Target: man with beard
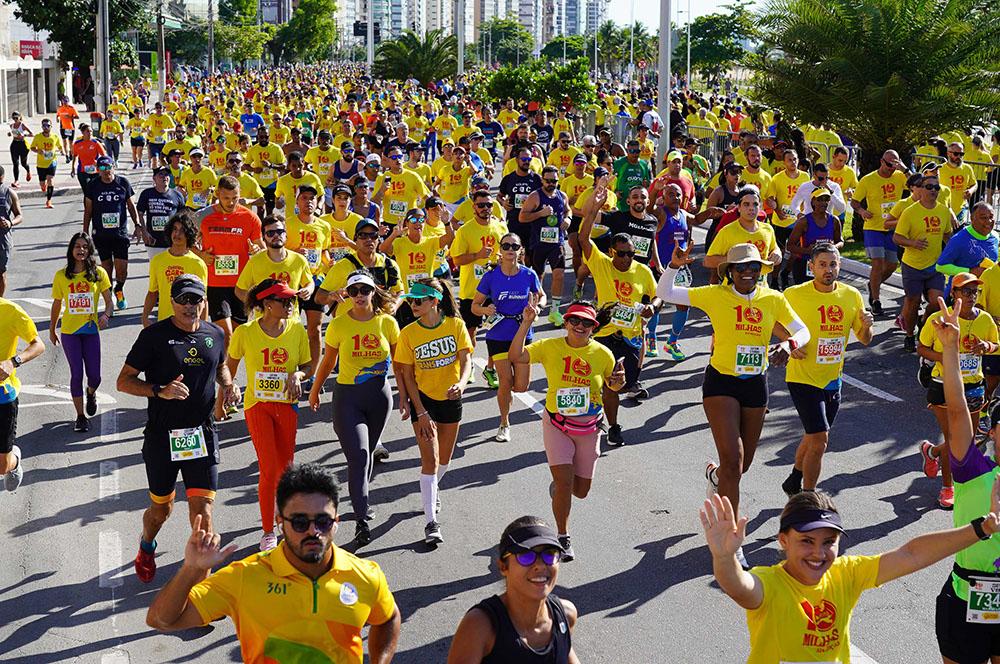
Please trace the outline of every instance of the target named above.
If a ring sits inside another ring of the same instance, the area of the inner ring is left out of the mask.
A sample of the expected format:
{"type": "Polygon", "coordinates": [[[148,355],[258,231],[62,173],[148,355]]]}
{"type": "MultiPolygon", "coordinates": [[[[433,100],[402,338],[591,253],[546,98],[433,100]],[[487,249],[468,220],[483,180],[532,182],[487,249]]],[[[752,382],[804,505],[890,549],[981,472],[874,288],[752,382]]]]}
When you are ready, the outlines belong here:
{"type": "MultiPolygon", "coordinates": [[[[532,159],[531,150],[526,147],[520,147],[515,152],[516,170],[504,176],[500,183],[498,193],[498,200],[503,208],[507,211],[507,225],[510,231],[516,233],[520,238],[522,247],[531,247],[531,225],[527,223],[521,224],[520,219],[520,212],[530,194],[542,187],[541,176],[530,169],[532,159]]],[[[530,254],[527,254],[525,260],[530,262],[530,254]]]]}
{"type": "Polygon", "coordinates": [[[377,563],[357,557],[332,543],[339,522],[337,481],[333,474],[317,464],[294,464],[285,471],[277,487],[278,520],[285,537],[278,547],[230,564],[211,575],[211,571],[238,549],[234,543],[220,550],[220,535],[202,527],[201,517],[196,517],[185,551],[184,562],[176,576],[158,593],[147,612],[147,624],[161,631],[168,632],[206,625],[227,615],[235,621],[243,661],[252,662],[266,658],[281,662],[303,657],[356,664],[363,662],[362,627],[370,625],[367,640],[371,662],[390,662],[397,647],[401,618],[385,576],[377,563]]]}

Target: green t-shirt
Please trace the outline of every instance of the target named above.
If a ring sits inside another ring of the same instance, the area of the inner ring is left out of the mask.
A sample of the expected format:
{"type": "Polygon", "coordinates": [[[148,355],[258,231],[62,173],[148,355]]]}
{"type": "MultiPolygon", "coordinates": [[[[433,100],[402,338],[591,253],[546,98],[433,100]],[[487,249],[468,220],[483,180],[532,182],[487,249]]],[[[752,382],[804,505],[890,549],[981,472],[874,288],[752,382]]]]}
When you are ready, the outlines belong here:
{"type": "Polygon", "coordinates": [[[615,191],[618,196],[618,209],[623,211],[628,209],[627,199],[628,193],[634,186],[648,186],[651,181],[651,170],[648,162],[641,159],[634,164],[630,163],[626,157],[620,157],[614,163],[613,167],[615,175],[615,191]]]}
{"type": "MultiPolygon", "coordinates": [[[[990,511],[993,484],[1000,469],[995,460],[985,456],[973,441],[961,465],[952,457],[951,462],[955,488],[955,500],[953,514],[953,522],[956,527],[964,526],[974,519],[982,516],[990,511]]],[[[956,554],[956,563],[965,569],[983,571],[992,574],[1000,574],[1000,542],[995,537],[985,541],[979,541],[956,554]]],[[[968,600],[968,582],[952,573],[952,582],[955,593],[963,600],[968,600]]]]}

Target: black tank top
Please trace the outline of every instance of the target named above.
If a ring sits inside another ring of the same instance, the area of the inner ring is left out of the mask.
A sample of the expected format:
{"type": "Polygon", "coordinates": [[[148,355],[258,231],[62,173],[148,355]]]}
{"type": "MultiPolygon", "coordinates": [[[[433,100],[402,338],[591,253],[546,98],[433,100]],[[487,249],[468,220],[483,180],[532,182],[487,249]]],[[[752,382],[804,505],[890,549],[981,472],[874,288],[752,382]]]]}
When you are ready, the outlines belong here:
{"type": "Polygon", "coordinates": [[[498,595],[487,598],[474,607],[486,613],[489,617],[495,632],[495,641],[492,651],[482,660],[482,664],[568,664],[571,647],[571,636],[563,605],[556,595],[550,594],[546,601],[553,623],[552,630],[552,639],[544,654],[538,654],[528,647],[515,629],[505,606],[498,595]]]}
{"type": "Polygon", "coordinates": [[[721,185],[723,192],[722,200],[720,207],[727,208],[734,204],[738,203],[738,192],[734,193],[730,193],[727,187],[723,184],[721,185]]]}

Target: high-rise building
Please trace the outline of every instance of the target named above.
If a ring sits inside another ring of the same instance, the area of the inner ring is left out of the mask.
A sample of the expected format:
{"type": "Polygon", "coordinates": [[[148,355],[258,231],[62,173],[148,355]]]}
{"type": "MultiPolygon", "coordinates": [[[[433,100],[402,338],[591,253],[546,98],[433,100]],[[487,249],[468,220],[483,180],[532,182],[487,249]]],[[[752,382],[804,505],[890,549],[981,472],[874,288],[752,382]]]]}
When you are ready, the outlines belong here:
{"type": "Polygon", "coordinates": [[[516,7],[511,5],[510,10],[513,12],[516,8],[516,18],[532,35],[534,44],[533,53],[536,57],[544,44],[543,37],[543,4],[544,0],[515,0],[511,4],[516,3],[516,7]]]}
{"type": "Polygon", "coordinates": [[[453,29],[453,0],[426,0],[425,26],[427,31],[442,29],[449,31],[453,29]]]}
{"type": "Polygon", "coordinates": [[[607,20],[609,0],[586,0],[586,11],[584,32],[592,34],[607,20]]]}
{"type": "Polygon", "coordinates": [[[426,5],[425,0],[408,0],[406,11],[406,28],[412,30],[422,37],[426,34],[426,5]]]}
{"type": "Polygon", "coordinates": [[[358,0],[357,4],[358,20],[366,20],[368,13],[368,2],[372,2],[374,21],[379,24],[381,35],[383,40],[398,38],[408,26],[407,13],[408,0],[358,0]]]}
{"type": "Polygon", "coordinates": [[[587,0],[563,0],[565,8],[566,35],[578,35],[584,33],[586,9],[587,7],[587,0]]]}

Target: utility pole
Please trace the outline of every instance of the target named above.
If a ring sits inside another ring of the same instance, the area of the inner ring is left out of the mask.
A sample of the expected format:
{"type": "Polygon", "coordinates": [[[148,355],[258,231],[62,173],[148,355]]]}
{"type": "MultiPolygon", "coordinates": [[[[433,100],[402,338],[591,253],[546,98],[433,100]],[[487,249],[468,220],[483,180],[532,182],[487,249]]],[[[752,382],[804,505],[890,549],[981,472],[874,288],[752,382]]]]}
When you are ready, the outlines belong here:
{"type": "Polygon", "coordinates": [[[670,27],[671,9],[670,0],[660,0],[660,23],[658,69],[657,105],[663,124],[660,137],[657,146],[657,153],[656,163],[661,163],[667,151],[670,147],[670,113],[671,101],[670,97],[671,65],[671,32],[670,27]]]}
{"type": "Polygon", "coordinates": [[[373,67],[375,49],[374,38],[374,0],[367,0],[367,29],[366,33],[367,47],[367,71],[371,76],[373,67]]]}
{"type": "Polygon", "coordinates": [[[464,0],[455,0],[455,30],[457,38],[457,75],[461,77],[464,73],[464,58],[465,36],[465,4],[464,0]]]}
{"type": "Polygon", "coordinates": [[[635,68],[634,61],[634,39],[635,17],[635,0],[631,0],[631,15],[629,33],[630,31],[630,52],[629,59],[630,57],[629,72],[629,81],[631,84],[633,72],[635,68]]]}
{"type": "Polygon", "coordinates": [[[94,91],[94,102],[96,111],[103,112],[110,101],[111,82],[110,77],[109,33],[108,0],[98,0],[96,22],[96,47],[94,91]]]}
{"type": "Polygon", "coordinates": [[[215,69],[214,46],[214,0],[209,0],[208,7],[208,65],[209,75],[213,74],[215,69]]]}
{"type": "Polygon", "coordinates": [[[164,0],[157,0],[157,15],[156,19],[157,27],[157,77],[159,97],[162,101],[166,96],[166,74],[165,51],[165,41],[163,7],[164,0]]]}
{"type": "Polygon", "coordinates": [[[691,88],[691,26],[692,17],[691,12],[691,0],[688,0],[688,7],[687,16],[688,20],[687,31],[687,70],[686,77],[688,89],[691,88]]]}

